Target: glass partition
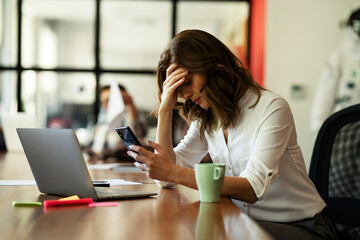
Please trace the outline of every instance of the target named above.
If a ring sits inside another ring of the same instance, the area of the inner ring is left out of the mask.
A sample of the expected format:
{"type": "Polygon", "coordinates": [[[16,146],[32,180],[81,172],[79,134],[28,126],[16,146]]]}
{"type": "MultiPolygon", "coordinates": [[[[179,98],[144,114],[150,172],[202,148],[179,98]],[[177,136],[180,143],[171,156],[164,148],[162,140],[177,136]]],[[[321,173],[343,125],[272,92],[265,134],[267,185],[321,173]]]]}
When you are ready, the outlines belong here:
{"type": "Polygon", "coordinates": [[[111,1],[103,0],[102,5],[101,32],[101,59],[102,67],[107,69],[111,68],[132,69],[155,69],[162,50],[171,38],[171,1],[111,1]]]}
{"type": "Polygon", "coordinates": [[[245,64],[247,63],[248,41],[248,29],[250,5],[248,2],[224,1],[179,1],[178,8],[178,16],[177,20],[178,24],[176,30],[179,32],[186,29],[198,29],[206,31],[215,36],[227,45],[240,60],[245,64]]]}
{"type": "Polygon", "coordinates": [[[153,110],[156,106],[156,94],[157,88],[156,77],[155,75],[139,74],[102,74],[101,78],[100,85],[110,85],[113,80],[124,86],[129,94],[131,94],[132,98],[136,105],[140,110],[149,112],[153,110]]]}
{"type": "Polygon", "coordinates": [[[23,65],[26,67],[38,66],[44,68],[62,67],[81,68],[85,68],[94,67],[94,37],[95,1],[91,0],[73,0],[69,1],[57,0],[23,0],[22,20],[23,24],[22,31],[22,55],[23,65]]]}
{"type": "Polygon", "coordinates": [[[23,76],[21,98],[25,112],[35,114],[39,120],[39,125],[55,128],[71,128],[75,129],[82,128],[86,128],[88,123],[94,120],[94,116],[95,86],[96,84],[94,75],[89,73],[57,73],[49,71],[38,72],[32,71],[24,71],[23,76]]]}
{"type": "Polygon", "coordinates": [[[5,112],[6,113],[13,113],[17,111],[17,98],[16,100],[17,79],[16,72],[14,71],[0,71],[0,114],[5,112]]]}
{"type": "MultiPolygon", "coordinates": [[[[155,72],[161,53],[174,34],[185,29],[195,28],[207,31],[216,36],[231,48],[236,55],[246,64],[246,57],[248,45],[248,22],[250,1],[186,1],[164,0],[160,1],[102,0],[0,0],[0,111],[22,111],[36,115],[42,126],[57,127],[85,128],[88,122],[95,121],[98,113],[99,96],[95,90],[101,85],[109,84],[114,79],[126,87],[134,99],[135,104],[143,113],[148,114],[156,107],[156,81],[155,72]],[[21,59],[17,58],[17,48],[21,50],[21,59]],[[22,27],[18,28],[18,18],[20,18],[22,27]],[[21,34],[21,39],[16,38],[21,34]]],[[[175,111],[173,125],[175,129],[174,143],[181,139],[185,124],[175,111]]],[[[149,117],[149,125],[155,128],[157,121],[149,117]]]]}
{"type": "Polygon", "coordinates": [[[18,26],[16,10],[17,11],[17,0],[0,0],[0,65],[7,66],[15,66],[17,59],[17,50],[16,50],[18,38],[17,35],[17,24],[18,26]]]}

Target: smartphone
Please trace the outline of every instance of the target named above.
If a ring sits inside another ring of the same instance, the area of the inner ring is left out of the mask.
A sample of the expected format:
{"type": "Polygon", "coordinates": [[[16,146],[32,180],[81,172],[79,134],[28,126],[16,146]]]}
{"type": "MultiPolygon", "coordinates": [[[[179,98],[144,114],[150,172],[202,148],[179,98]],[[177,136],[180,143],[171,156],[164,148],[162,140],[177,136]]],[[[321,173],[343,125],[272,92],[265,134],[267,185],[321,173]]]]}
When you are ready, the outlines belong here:
{"type": "Polygon", "coordinates": [[[110,187],[110,183],[108,181],[102,180],[93,180],[93,183],[94,187],[110,187]]]}
{"type": "Polygon", "coordinates": [[[142,154],[130,149],[131,144],[132,145],[135,145],[142,146],[140,142],[135,135],[129,126],[125,127],[116,128],[115,130],[118,134],[128,150],[131,151],[132,151],[140,155],[142,154]]]}

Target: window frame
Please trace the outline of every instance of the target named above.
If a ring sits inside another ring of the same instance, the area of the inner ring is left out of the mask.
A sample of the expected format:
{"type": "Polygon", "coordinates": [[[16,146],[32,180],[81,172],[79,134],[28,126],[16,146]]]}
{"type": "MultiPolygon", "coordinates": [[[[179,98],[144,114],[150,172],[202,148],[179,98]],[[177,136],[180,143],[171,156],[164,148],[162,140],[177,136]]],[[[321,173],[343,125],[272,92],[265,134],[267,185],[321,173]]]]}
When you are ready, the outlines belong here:
{"type": "MultiPolygon", "coordinates": [[[[21,99],[22,85],[22,73],[25,71],[32,70],[38,72],[46,71],[60,73],[58,72],[89,73],[93,73],[96,79],[95,96],[95,101],[93,107],[95,116],[97,116],[99,109],[99,97],[97,93],[99,89],[100,80],[101,74],[105,73],[126,74],[135,74],[154,75],[156,69],[135,69],[117,68],[109,69],[101,67],[100,52],[100,40],[101,26],[100,22],[101,16],[101,0],[95,0],[95,5],[94,38],[95,38],[94,45],[94,54],[95,64],[93,68],[78,68],[66,67],[44,68],[35,66],[29,67],[24,67],[22,63],[22,14],[21,10],[23,5],[23,0],[17,0],[16,15],[17,21],[17,30],[16,28],[17,37],[16,52],[17,50],[15,65],[13,66],[5,66],[0,63],[0,71],[4,70],[15,71],[17,81],[16,86],[17,112],[24,112],[24,110],[21,99]]],[[[169,1],[172,7],[171,16],[171,37],[175,36],[177,30],[178,2],[223,2],[225,1],[217,0],[198,0],[194,1],[188,0],[150,0],[153,1],[169,1]]],[[[251,0],[227,0],[224,2],[248,2],[249,4],[249,16],[248,27],[249,31],[248,38],[248,49],[246,54],[249,62],[250,58],[249,52],[250,46],[251,4],[251,0]]]]}

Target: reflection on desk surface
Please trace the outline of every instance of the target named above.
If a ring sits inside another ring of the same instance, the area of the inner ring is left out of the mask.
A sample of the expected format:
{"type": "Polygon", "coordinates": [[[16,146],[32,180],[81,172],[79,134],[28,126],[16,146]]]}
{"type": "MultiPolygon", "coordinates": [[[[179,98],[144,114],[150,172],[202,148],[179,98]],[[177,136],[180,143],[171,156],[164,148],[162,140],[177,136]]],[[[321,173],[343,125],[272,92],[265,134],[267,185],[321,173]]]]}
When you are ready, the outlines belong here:
{"type": "MultiPolygon", "coordinates": [[[[40,194],[36,186],[0,186],[0,239],[41,239],[151,239],[161,240],[176,239],[271,239],[259,226],[238,208],[227,197],[222,197],[220,203],[200,203],[198,191],[182,186],[178,186],[172,189],[159,189],[153,180],[149,179],[145,172],[121,172],[109,170],[92,170],[91,174],[103,176],[95,179],[114,178],[119,178],[131,181],[139,179],[148,184],[121,186],[115,187],[125,189],[134,189],[146,191],[160,191],[156,197],[115,201],[120,204],[116,207],[100,207],[92,208],[85,206],[77,206],[57,207],[45,212],[43,207],[12,207],[12,201],[41,201],[49,199],[57,199],[61,197],[40,194]]],[[[32,175],[24,155],[0,154],[0,179],[28,179],[32,175]]]]}

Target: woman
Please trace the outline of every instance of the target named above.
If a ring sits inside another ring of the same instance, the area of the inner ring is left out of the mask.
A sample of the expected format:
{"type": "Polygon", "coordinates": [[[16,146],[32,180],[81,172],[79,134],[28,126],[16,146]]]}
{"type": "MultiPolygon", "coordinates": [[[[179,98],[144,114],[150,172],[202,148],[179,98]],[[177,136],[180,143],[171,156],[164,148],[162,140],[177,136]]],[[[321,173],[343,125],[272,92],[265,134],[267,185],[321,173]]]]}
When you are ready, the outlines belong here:
{"type": "Polygon", "coordinates": [[[254,81],[242,64],[223,43],[208,33],[197,30],[187,30],[176,35],[162,54],[157,71],[159,93],[158,122],[156,143],[148,142],[155,150],[155,154],[137,146],[131,148],[144,156],[129,152],[128,154],[144,164],[134,163],[140,169],[148,171],[149,176],[160,181],[161,187],[171,186],[171,183],[180,184],[196,189],[197,187],[193,168],[208,151],[213,162],[226,164],[226,171],[222,194],[231,198],[236,205],[267,229],[278,239],[333,239],[333,234],[326,218],[322,213],[325,204],[307,175],[301,151],[297,143],[293,117],[287,102],[279,96],[262,88],[254,81]],[[177,147],[172,148],[172,113],[175,108],[181,109],[181,114],[191,125],[186,135],[177,147]]]}

